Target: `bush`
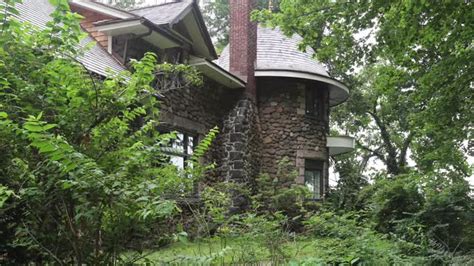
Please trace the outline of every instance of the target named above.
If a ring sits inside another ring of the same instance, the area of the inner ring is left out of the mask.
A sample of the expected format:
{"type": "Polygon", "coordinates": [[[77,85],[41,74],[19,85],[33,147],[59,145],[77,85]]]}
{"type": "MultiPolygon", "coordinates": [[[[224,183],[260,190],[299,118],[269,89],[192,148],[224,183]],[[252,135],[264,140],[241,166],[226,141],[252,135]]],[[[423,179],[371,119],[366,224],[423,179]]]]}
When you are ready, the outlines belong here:
{"type": "Polygon", "coordinates": [[[366,188],[359,194],[359,198],[365,205],[364,213],[373,223],[376,230],[383,233],[390,234],[404,244],[400,246],[405,254],[424,256],[439,256],[436,254],[444,254],[442,260],[453,256],[452,252],[468,252],[473,250],[474,214],[473,208],[474,200],[469,196],[470,190],[467,182],[454,176],[438,174],[421,174],[413,172],[407,174],[389,178],[384,177],[376,180],[374,184],[366,188]]]}
{"type": "MultiPolygon", "coordinates": [[[[53,19],[43,31],[17,21],[11,15],[18,12],[11,6],[20,1],[12,0],[0,5],[2,20],[0,38],[0,180],[0,264],[4,258],[13,263],[25,263],[31,260],[38,263],[77,264],[113,264],[121,258],[120,253],[126,250],[140,250],[144,247],[136,242],[145,238],[153,243],[170,238],[174,232],[152,235],[154,226],[164,221],[169,221],[180,211],[175,201],[191,192],[195,179],[200,177],[206,168],[199,165],[196,156],[204,153],[215,132],[211,132],[210,137],[196,149],[193,168],[181,172],[171,165],[162,150],[176,136],[172,133],[162,135],[156,130],[159,116],[158,103],[152,83],[158,73],[168,70],[175,74],[188,68],[159,67],[155,54],[148,53],[139,61],[131,61],[133,73],[127,71],[102,79],[96,78],[74,59],[83,51],[78,50],[81,33],[78,15],[70,13],[68,1],[55,1],[58,7],[52,14],[53,19]]],[[[199,82],[200,78],[190,78],[190,83],[199,82]]],[[[189,73],[182,73],[185,79],[190,77],[189,73]]]]}
{"type": "Polygon", "coordinates": [[[256,181],[256,193],[252,198],[255,210],[259,213],[264,215],[271,216],[276,212],[280,212],[289,218],[289,222],[290,230],[298,231],[302,225],[301,222],[309,209],[308,207],[313,207],[311,203],[305,200],[310,197],[310,193],[306,187],[295,183],[297,174],[293,166],[287,158],[285,158],[278,163],[277,175],[274,178],[267,174],[263,174],[258,177],[256,181]]]}
{"type": "Polygon", "coordinates": [[[387,237],[372,230],[368,226],[364,226],[360,223],[366,223],[357,213],[351,212],[341,215],[331,212],[322,212],[309,218],[305,223],[306,234],[311,237],[316,239],[316,243],[322,239],[324,244],[318,252],[319,256],[318,259],[322,260],[326,263],[337,264],[349,263],[352,264],[361,263],[371,265],[380,265],[391,264],[401,259],[400,252],[396,244],[386,238],[387,237]]]}

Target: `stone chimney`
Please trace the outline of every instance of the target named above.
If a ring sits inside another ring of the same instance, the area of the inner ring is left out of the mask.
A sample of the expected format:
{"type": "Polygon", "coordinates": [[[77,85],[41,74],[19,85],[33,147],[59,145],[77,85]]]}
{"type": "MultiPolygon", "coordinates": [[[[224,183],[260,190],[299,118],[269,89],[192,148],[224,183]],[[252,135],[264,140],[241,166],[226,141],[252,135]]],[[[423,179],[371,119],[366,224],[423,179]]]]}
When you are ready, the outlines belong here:
{"type": "Polygon", "coordinates": [[[257,22],[250,22],[250,13],[256,6],[256,0],[229,0],[230,8],[230,72],[247,82],[246,89],[247,96],[254,100],[256,99],[256,83],[254,74],[257,54],[257,22]]]}

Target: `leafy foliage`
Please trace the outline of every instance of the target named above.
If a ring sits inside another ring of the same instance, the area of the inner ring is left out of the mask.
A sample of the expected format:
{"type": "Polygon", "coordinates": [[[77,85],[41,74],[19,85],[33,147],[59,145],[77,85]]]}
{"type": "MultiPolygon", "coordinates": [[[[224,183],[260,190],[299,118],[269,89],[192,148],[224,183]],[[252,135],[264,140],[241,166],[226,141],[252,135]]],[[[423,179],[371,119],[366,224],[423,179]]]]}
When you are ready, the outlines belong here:
{"type": "Polygon", "coordinates": [[[271,216],[275,213],[280,212],[290,219],[290,225],[294,231],[300,226],[299,222],[312,206],[306,202],[306,199],[310,198],[310,191],[304,186],[293,183],[297,176],[297,173],[288,158],[285,158],[278,163],[278,168],[276,177],[272,178],[266,174],[262,174],[256,181],[256,188],[257,192],[253,197],[253,202],[255,210],[259,213],[266,215],[271,216]]]}
{"type": "MultiPolygon", "coordinates": [[[[229,19],[230,17],[229,0],[211,0],[206,2],[203,8],[203,14],[211,37],[215,40],[215,44],[218,51],[222,51],[222,50],[229,42],[229,34],[230,26],[229,19]]],[[[258,0],[256,7],[258,9],[265,9],[270,7],[270,2],[275,11],[278,6],[279,0],[258,0]]]]}
{"type": "Polygon", "coordinates": [[[338,1],[284,1],[280,3],[280,13],[271,13],[265,10],[255,13],[254,17],[274,26],[279,26],[288,34],[297,33],[303,37],[301,48],[309,46],[316,50],[316,57],[328,66],[331,75],[344,81],[352,88],[349,104],[342,106],[333,113],[336,126],[356,135],[367,156],[375,156],[387,166],[388,173],[396,175],[404,171],[409,149],[414,155],[410,158],[415,161],[419,170],[426,172],[444,170],[457,171],[460,176],[469,176],[470,171],[465,159],[466,149],[464,142],[472,137],[472,123],[473,119],[471,81],[473,51],[472,46],[473,25],[472,2],[462,2],[438,4],[427,1],[392,2],[388,1],[354,3],[338,1]]]}
{"type": "Polygon", "coordinates": [[[131,9],[139,7],[139,6],[145,2],[144,0],[101,0],[100,2],[119,8],[124,9],[131,9]]]}
{"type": "Polygon", "coordinates": [[[427,176],[412,173],[393,179],[380,179],[372,186],[368,187],[362,191],[360,201],[365,202],[372,220],[379,231],[387,233],[391,232],[404,241],[414,243],[427,252],[431,249],[440,249],[447,252],[472,250],[474,248],[471,234],[474,214],[473,201],[469,196],[470,189],[467,182],[459,182],[451,183],[446,177],[435,175],[427,176]]]}
{"type": "MultiPolygon", "coordinates": [[[[95,78],[74,59],[82,52],[78,47],[82,32],[78,23],[79,16],[70,12],[67,1],[55,1],[57,9],[43,31],[24,23],[18,23],[11,14],[17,14],[12,4],[5,7],[0,42],[0,137],[0,183],[1,221],[0,252],[13,263],[38,262],[104,264],[121,259],[120,253],[126,250],[142,250],[138,240],[150,235],[158,221],[170,219],[180,211],[176,201],[192,192],[194,182],[204,173],[208,166],[201,166],[198,161],[217,134],[217,129],[212,131],[193,158],[194,168],[178,171],[161,151],[174,138],[174,134],[160,134],[156,129],[159,119],[159,103],[152,85],[159,75],[173,74],[185,77],[187,86],[199,86],[201,78],[186,66],[156,65],[157,57],[149,52],[139,61],[131,61],[133,71],[113,74],[104,79],[95,78]]],[[[172,230],[162,235],[152,235],[155,241],[172,237],[172,230]]]]}

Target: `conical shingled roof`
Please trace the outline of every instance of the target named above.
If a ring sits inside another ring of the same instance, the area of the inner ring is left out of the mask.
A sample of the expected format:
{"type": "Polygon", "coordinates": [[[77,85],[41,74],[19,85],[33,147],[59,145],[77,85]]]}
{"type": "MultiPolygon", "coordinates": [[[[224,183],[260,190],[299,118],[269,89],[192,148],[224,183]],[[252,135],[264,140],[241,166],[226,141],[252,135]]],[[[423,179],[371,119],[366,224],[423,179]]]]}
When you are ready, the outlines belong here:
{"type": "MultiPolygon", "coordinates": [[[[343,102],[348,98],[348,89],[341,83],[331,78],[327,72],[325,67],[313,57],[315,51],[308,46],[305,52],[299,50],[298,46],[303,38],[295,34],[290,37],[285,36],[279,28],[272,29],[258,26],[257,54],[256,71],[256,76],[291,77],[295,78],[317,80],[329,84],[330,94],[330,104],[333,106],[343,102]]],[[[225,47],[216,63],[224,69],[229,71],[229,46],[225,47]]]]}
{"type": "MultiPolygon", "coordinates": [[[[257,36],[258,36],[257,45],[257,61],[256,70],[275,70],[296,71],[307,72],[328,77],[329,76],[324,66],[313,58],[314,53],[313,49],[309,48],[304,53],[298,49],[298,44],[302,41],[301,37],[295,34],[291,37],[286,37],[279,28],[272,29],[259,26],[257,36]]],[[[221,55],[217,62],[220,66],[229,71],[229,45],[223,50],[221,55]]]]}

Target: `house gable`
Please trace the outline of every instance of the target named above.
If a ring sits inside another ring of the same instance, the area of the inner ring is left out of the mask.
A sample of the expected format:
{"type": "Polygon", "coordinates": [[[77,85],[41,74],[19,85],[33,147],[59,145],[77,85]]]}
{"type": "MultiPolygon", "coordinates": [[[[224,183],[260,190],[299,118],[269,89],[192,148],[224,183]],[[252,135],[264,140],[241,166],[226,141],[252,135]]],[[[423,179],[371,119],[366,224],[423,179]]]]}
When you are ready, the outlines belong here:
{"type": "Polygon", "coordinates": [[[71,4],[71,11],[80,14],[83,18],[80,23],[81,27],[87,32],[88,32],[91,37],[95,39],[100,46],[107,49],[108,45],[108,36],[104,33],[98,31],[94,25],[95,22],[106,20],[114,19],[116,18],[90,9],[87,9],[78,5],[71,4]]]}

